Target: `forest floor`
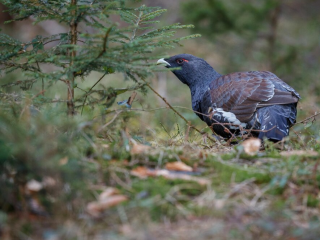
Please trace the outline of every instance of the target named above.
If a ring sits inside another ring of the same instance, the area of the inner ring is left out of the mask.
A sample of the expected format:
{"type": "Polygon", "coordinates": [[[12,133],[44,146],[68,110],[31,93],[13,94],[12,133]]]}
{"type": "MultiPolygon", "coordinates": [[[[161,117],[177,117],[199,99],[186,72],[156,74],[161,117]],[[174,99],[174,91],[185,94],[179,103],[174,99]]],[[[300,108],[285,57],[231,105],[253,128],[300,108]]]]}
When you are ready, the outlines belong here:
{"type": "MultiPolygon", "coordinates": [[[[229,147],[222,144],[212,147],[210,141],[189,142],[178,135],[170,140],[166,147],[152,141],[149,145],[140,143],[133,139],[127,143],[130,150],[125,153],[119,151],[118,147],[107,144],[104,139],[94,142],[95,150],[99,155],[88,155],[84,161],[91,166],[95,166],[89,179],[85,180],[91,196],[79,203],[76,197],[66,215],[60,215],[64,212],[47,207],[42,198],[43,190],[55,184],[55,180],[48,178],[47,183],[36,181],[29,181],[26,188],[32,193],[27,196],[26,211],[7,215],[6,224],[2,225],[3,239],[38,239],[196,239],[317,239],[320,233],[319,209],[320,205],[319,192],[320,175],[319,170],[319,148],[316,144],[311,148],[296,150],[292,149],[292,144],[283,143],[284,150],[280,150],[270,143],[265,145],[265,150],[256,151],[255,142],[249,143],[250,147],[246,149],[245,144],[229,147]],[[72,209],[73,203],[79,209],[72,209]],[[38,190],[37,184],[42,185],[38,190]]],[[[60,158],[59,165],[68,165],[68,158],[60,158]]],[[[57,198],[49,195],[44,198],[57,198]]]]}
{"type": "MultiPolygon", "coordinates": [[[[80,115],[68,119],[59,106],[42,108],[40,112],[27,101],[7,110],[6,114],[0,113],[0,164],[4,167],[0,180],[0,239],[43,239],[47,240],[66,239],[233,239],[283,239],[287,240],[306,239],[317,239],[320,234],[320,147],[319,124],[309,100],[301,103],[298,122],[291,130],[290,136],[282,143],[276,145],[267,141],[259,151],[259,140],[244,141],[240,139],[239,143],[231,146],[227,142],[215,140],[208,131],[202,135],[191,128],[168,108],[162,107],[157,111],[146,112],[147,107],[135,112],[139,101],[135,102],[135,108],[130,110],[123,107],[98,117],[80,115]]],[[[202,131],[199,121],[191,111],[181,113],[202,131]]]]}

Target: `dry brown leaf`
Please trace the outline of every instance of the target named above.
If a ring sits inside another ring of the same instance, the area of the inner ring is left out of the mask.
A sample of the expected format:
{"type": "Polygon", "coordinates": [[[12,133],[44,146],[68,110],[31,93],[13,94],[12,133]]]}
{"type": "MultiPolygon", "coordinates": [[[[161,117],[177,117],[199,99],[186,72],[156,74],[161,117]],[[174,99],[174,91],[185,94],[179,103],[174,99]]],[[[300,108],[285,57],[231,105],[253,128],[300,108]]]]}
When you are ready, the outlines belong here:
{"type": "Polygon", "coordinates": [[[291,151],[284,151],[280,152],[280,155],[286,157],[295,156],[293,155],[298,156],[318,156],[318,152],[311,150],[293,150],[291,151]]]}
{"type": "Polygon", "coordinates": [[[142,154],[147,152],[150,148],[150,146],[140,144],[136,143],[135,143],[132,148],[130,152],[133,155],[142,154]]]}
{"type": "Polygon", "coordinates": [[[210,183],[210,180],[204,178],[191,176],[187,174],[170,172],[169,170],[165,169],[154,170],[145,168],[141,166],[131,170],[131,174],[138,177],[142,178],[146,178],[150,176],[161,176],[167,179],[179,179],[191,181],[194,181],[200,184],[201,185],[206,185],[210,183]]]}
{"type": "Polygon", "coordinates": [[[43,186],[46,187],[54,187],[56,185],[57,181],[53,178],[49,176],[46,177],[45,176],[42,182],[43,186]]]}
{"type": "Polygon", "coordinates": [[[61,159],[60,158],[59,163],[60,165],[64,165],[68,163],[68,157],[65,157],[61,159]]]}
{"type": "Polygon", "coordinates": [[[154,176],[156,175],[154,170],[150,170],[145,167],[141,166],[137,167],[136,168],[131,170],[131,174],[138,177],[143,178],[147,178],[149,176],[154,176]]]}
{"type": "Polygon", "coordinates": [[[216,199],[214,202],[215,208],[217,209],[221,209],[225,206],[226,200],[224,199],[216,199]]]}
{"type": "Polygon", "coordinates": [[[108,187],[99,195],[98,200],[101,201],[102,201],[113,195],[117,195],[119,192],[116,188],[108,187]]]}
{"type": "Polygon", "coordinates": [[[163,169],[161,170],[156,170],[156,175],[158,176],[162,176],[167,179],[178,179],[190,181],[194,181],[200,184],[201,185],[208,185],[210,182],[210,180],[208,179],[197,177],[191,176],[187,174],[175,173],[173,173],[167,170],[163,169]]]}
{"type": "Polygon", "coordinates": [[[47,213],[44,207],[39,200],[37,196],[37,194],[34,194],[29,196],[27,204],[28,204],[28,207],[31,212],[36,215],[47,215],[47,213]]]}
{"type": "Polygon", "coordinates": [[[100,214],[105,210],[109,208],[117,205],[127,200],[127,197],[123,195],[114,195],[112,196],[107,197],[109,198],[104,199],[101,201],[96,201],[88,203],[87,208],[87,212],[91,215],[95,217],[99,217],[100,214]]]}
{"type": "Polygon", "coordinates": [[[176,171],[184,171],[191,172],[193,171],[192,167],[189,166],[182,162],[175,161],[177,162],[170,162],[166,163],[165,167],[167,170],[176,171]]]}
{"type": "Polygon", "coordinates": [[[132,229],[131,225],[127,224],[124,224],[119,227],[119,231],[123,234],[129,236],[127,235],[132,235],[134,232],[133,227],[132,229]]]}
{"type": "Polygon", "coordinates": [[[26,185],[27,190],[34,192],[36,192],[40,191],[43,187],[42,183],[39,182],[33,179],[33,180],[28,181],[26,185]]]}
{"type": "Polygon", "coordinates": [[[244,148],[245,153],[252,156],[256,154],[258,152],[261,145],[261,140],[257,138],[252,138],[245,140],[242,144],[242,145],[244,148]]]}
{"type": "Polygon", "coordinates": [[[204,153],[201,151],[199,151],[198,157],[199,159],[203,159],[204,157],[204,153]]]}
{"type": "Polygon", "coordinates": [[[184,162],[188,162],[190,159],[189,158],[182,155],[179,155],[179,159],[184,162]]]}

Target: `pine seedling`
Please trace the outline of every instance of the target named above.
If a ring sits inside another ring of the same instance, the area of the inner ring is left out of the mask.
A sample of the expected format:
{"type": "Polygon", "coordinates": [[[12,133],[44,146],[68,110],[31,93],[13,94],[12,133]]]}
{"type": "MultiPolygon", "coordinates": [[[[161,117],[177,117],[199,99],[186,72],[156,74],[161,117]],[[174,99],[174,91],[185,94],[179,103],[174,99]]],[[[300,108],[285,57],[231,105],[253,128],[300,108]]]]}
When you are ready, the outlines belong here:
{"type": "MultiPolygon", "coordinates": [[[[72,115],[76,113],[76,109],[89,105],[99,104],[107,101],[108,105],[112,104],[117,95],[131,89],[116,90],[109,87],[103,90],[93,90],[105,75],[112,74],[116,72],[123,74],[137,84],[130,89],[142,88],[143,84],[138,80],[147,78],[153,72],[154,64],[149,61],[160,57],[154,53],[157,48],[172,48],[183,40],[200,36],[196,34],[176,39],[174,35],[177,29],[193,28],[193,25],[185,25],[175,24],[158,28],[154,26],[160,22],[155,19],[167,11],[158,7],[148,7],[144,5],[137,8],[127,7],[124,0],[70,0],[58,0],[52,1],[36,0],[28,1],[2,0],[3,4],[8,7],[8,11],[15,17],[15,21],[31,18],[37,23],[48,20],[53,20],[65,27],[66,31],[49,36],[37,36],[29,42],[22,42],[5,34],[0,34],[0,74],[4,75],[18,70],[22,71],[23,75],[26,79],[20,80],[12,85],[23,83],[32,79],[42,82],[42,90],[53,86],[54,82],[61,81],[65,83],[67,95],[67,99],[61,101],[67,102],[68,114],[72,115]],[[75,98],[75,89],[81,89],[79,79],[85,80],[92,71],[99,72],[103,75],[89,90],[85,90],[75,98]],[[51,65],[52,71],[42,71],[51,65]],[[118,16],[121,20],[115,21],[118,16]]],[[[41,102],[52,102],[52,99],[41,96],[41,102]]]]}

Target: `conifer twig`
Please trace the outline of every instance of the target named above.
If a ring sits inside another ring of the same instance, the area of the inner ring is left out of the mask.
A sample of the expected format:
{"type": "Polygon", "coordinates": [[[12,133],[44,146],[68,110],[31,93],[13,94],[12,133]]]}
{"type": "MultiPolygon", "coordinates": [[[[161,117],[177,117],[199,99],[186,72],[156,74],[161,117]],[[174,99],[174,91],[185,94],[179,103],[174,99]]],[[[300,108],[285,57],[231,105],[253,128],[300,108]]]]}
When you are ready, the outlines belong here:
{"type": "MultiPolygon", "coordinates": [[[[41,78],[42,82],[42,94],[44,97],[44,91],[45,93],[44,86],[44,81],[43,77],[41,78]]],[[[36,62],[39,72],[41,72],[41,71],[38,61],[36,62]]]]}
{"type": "Polygon", "coordinates": [[[117,111],[113,118],[107,123],[99,128],[98,131],[98,133],[104,129],[106,127],[112,123],[123,110],[119,110],[121,111],[117,111]]]}
{"type": "Polygon", "coordinates": [[[101,76],[103,77],[100,77],[98,81],[93,85],[85,95],[85,97],[82,107],[81,111],[81,115],[82,115],[85,104],[88,96],[93,88],[104,78],[107,73],[105,73],[101,76]]]}
{"type": "Polygon", "coordinates": [[[143,11],[140,11],[139,16],[136,23],[136,27],[133,29],[133,33],[131,38],[130,41],[131,43],[135,38],[136,32],[139,26],[140,20],[143,14],[143,11]]]}
{"type": "Polygon", "coordinates": [[[96,59],[100,58],[106,51],[107,47],[107,41],[111,30],[113,26],[113,24],[107,31],[104,37],[103,42],[103,48],[101,52],[99,54],[96,59]]]}

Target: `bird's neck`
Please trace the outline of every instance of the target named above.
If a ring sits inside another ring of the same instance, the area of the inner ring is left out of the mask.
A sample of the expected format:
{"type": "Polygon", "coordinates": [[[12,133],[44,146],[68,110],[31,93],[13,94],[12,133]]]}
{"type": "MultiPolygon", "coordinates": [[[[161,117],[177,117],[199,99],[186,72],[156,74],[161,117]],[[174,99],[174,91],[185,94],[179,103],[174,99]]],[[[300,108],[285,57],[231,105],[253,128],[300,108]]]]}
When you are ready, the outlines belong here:
{"type": "Polygon", "coordinates": [[[209,72],[211,73],[209,74],[207,74],[205,79],[202,78],[196,79],[189,86],[191,93],[192,102],[192,106],[193,110],[198,111],[199,106],[198,106],[200,101],[201,101],[205,93],[209,90],[211,83],[212,82],[219,78],[221,75],[214,70],[209,72]]]}

